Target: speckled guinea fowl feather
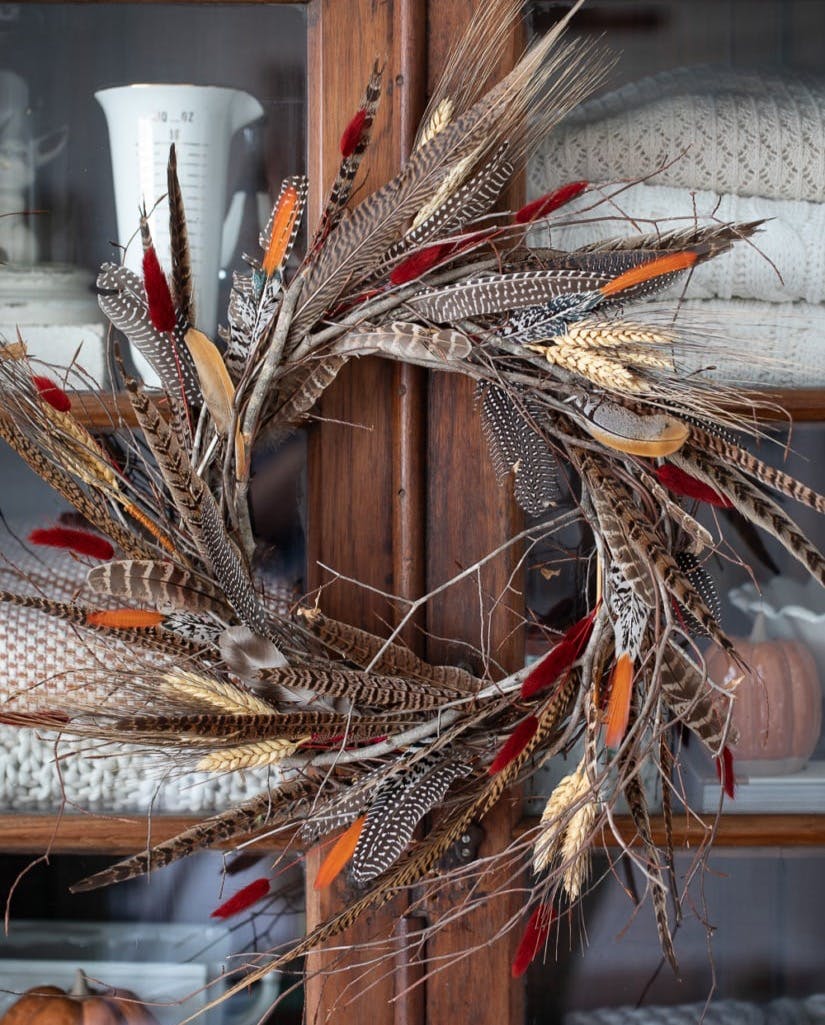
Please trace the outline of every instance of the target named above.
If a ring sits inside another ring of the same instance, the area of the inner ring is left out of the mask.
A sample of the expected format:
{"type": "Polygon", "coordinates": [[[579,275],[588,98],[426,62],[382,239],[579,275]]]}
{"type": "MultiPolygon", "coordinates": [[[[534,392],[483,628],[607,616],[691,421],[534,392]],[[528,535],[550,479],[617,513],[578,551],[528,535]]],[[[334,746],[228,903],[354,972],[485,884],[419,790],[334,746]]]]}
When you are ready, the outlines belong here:
{"type": "Polygon", "coordinates": [[[185,346],[175,344],[172,336],[159,331],[151,324],[145,292],[140,280],[129,268],[104,263],[97,278],[98,302],[102,311],[116,328],[124,333],[129,341],[147,360],[157,373],[165,390],[171,395],[178,396],[182,387],[187,401],[196,406],[200,404],[200,390],[194,365],[185,346]]]}
{"type": "Polygon", "coordinates": [[[583,270],[539,270],[507,274],[492,274],[466,280],[458,284],[424,293],[409,301],[418,314],[435,322],[470,319],[503,311],[527,308],[539,305],[554,297],[574,293],[588,293],[605,283],[610,279],[610,274],[583,270]]]}
{"type": "MultiPolygon", "coordinates": [[[[682,570],[694,589],[701,597],[717,622],[721,621],[721,601],[717,588],[704,566],[693,552],[686,550],[677,551],[675,555],[677,563],[682,570]]],[[[704,633],[702,626],[694,619],[686,609],[679,609],[686,620],[685,625],[690,632],[697,633],[704,633]]]]}
{"type": "Polygon", "coordinates": [[[514,496],[521,507],[530,515],[540,515],[558,496],[558,464],[552,450],[533,425],[540,417],[539,406],[525,394],[514,396],[499,386],[486,381],[478,386],[477,395],[481,400],[482,427],[487,440],[494,469],[500,485],[512,474],[514,478],[514,496]]]}
{"type": "Polygon", "coordinates": [[[169,224],[172,286],[176,304],[178,317],[181,328],[195,323],[194,295],[191,260],[187,225],[183,200],[177,172],[177,159],[175,145],[171,144],[167,168],[167,193],[169,209],[169,224]]]}
{"type": "Polygon", "coordinates": [[[327,800],[320,796],[313,809],[313,813],[302,822],[299,831],[300,841],[306,845],[311,845],[324,836],[352,823],[361,813],[369,802],[374,792],[373,786],[351,784],[327,800]]]}
{"type": "Polygon", "coordinates": [[[326,616],[317,609],[301,608],[298,613],[312,631],[328,648],[349,661],[363,668],[371,665],[373,673],[400,674],[417,679],[445,693],[471,694],[477,692],[481,686],[481,680],[459,667],[433,665],[422,660],[409,649],[396,643],[388,643],[381,637],[326,616]]]}
{"type": "Polygon", "coordinates": [[[383,784],[372,801],[352,858],[350,874],[355,886],[366,885],[391,867],[407,847],[418,824],[429,811],[442,800],[453,781],[471,771],[469,766],[439,753],[424,758],[409,767],[399,778],[393,777],[383,784]]]}
{"type": "Polygon", "coordinates": [[[749,480],[735,469],[724,464],[721,460],[694,447],[686,445],[683,449],[669,457],[674,464],[708,484],[717,491],[729,498],[739,512],[743,514],[750,523],[756,524],[772,536],[821,583],[825,585],[825,559],[792,519],[782,508],[764,494],[749,480]]]}
{"type": "Polygon", "coordinates": [[[148,604],[159,609],[172,608],[198,612],[212,612],[224,618],[231,617],[232,612],[216,585],[208,579],[176,565],[171,561],[149,560],[114,560],[90,569],[86,579],[87,585],[96,592],[127,598],[138,603],[148,604]]]}
{"type": "Polygon", "coordinates": [[[312,788],[308,780],[296,779],[281,784],[210,818],[147,850],[125,859],[106,869],[73,884],[70,888],[72,893],[86,892],[143,875],[179,860],[198,850],[206,849],[224,841],[247,835],[265,827],[272,828],[293,818],[306,804],[312,788]]]}

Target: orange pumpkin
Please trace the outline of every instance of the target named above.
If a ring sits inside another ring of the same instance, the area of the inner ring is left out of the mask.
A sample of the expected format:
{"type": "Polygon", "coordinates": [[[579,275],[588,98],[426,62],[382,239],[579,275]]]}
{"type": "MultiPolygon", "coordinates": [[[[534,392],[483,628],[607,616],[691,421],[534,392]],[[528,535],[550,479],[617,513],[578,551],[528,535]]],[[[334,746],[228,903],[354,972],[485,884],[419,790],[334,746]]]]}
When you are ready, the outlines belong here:
{"type": "Polygon", "coordinates": [[[742,771],[752,775],[780,774],[797,771],[806,764],[819,739],[822,721],[822,692],[813,655],[802,642],[787,639],[766,640],[762,623],[758,620],[750,639],[734,639],[736,650],[750,670],[744,672],[720,649],[716,649],[707,656],[708,675],[717,685],[736,688],[731,722],[739,733],[739,738],[732,750],[742,771]]]}
{"type": "Polygon", "coordinates": [[[78,971],[74,986],[68,992],[53,986],[39,986],[29,990],[0,1018],[0,1025],[158,1025],[157,1019],[139,1001],[133,993],[123,990],[107,993],[97,993],[90,989],[83,971],[78,971]]]}

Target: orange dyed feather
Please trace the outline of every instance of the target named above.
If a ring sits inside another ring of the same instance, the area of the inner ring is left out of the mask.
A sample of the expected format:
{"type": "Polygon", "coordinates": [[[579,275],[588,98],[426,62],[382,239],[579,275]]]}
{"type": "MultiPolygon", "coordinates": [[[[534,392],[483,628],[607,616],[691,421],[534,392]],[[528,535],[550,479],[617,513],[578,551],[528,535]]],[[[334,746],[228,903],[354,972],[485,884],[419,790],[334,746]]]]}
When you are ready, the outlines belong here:
{"type": "Polygon", "coordinates": [[[690,251],[686,251],[656,258],[631,269],[618,276],[600,288],[603,296],[608,297],[657,277],[687,269],[693,266],[697,259],[697,253],[690,251]]]}
{"type": "Polygon", "coordinates": [[[343,869],[354,853],[359,838],[366,820],[366,815],[362,815],[354,821],[340,837],[325,858],[319,869],[313,885],[315,890],[321,890],[330,885],[343,869]]]}
{"type": "Polygon", "coordinates": [[[280,197],[273,221],[269,244],[263,262],[263,270],[269,278],[278,268],[282,261],[291,237],[298,211],[299,203],[299,194],[295,186],[287,186],[280,197]]]}
{"type": "Polygon", "coordinates": [[[161,624],[165,618],[163,614],[148,610],[118,609],[116,610],[104,610],[88,613],[86,617],[87,624],[91,626],[106,627],[116,629],[132,629],[151,628],[161,624]]]}
{"type": "Polygon", "coordinates": [[[615,749],[620,745],[627,729],[629,718],[633,676],[633,661],[627,653],[621,653],[612,671],[610,683],[610,693],[607,712],[607,727],[605,737],[605,745],[609,748],[615,749]]]}

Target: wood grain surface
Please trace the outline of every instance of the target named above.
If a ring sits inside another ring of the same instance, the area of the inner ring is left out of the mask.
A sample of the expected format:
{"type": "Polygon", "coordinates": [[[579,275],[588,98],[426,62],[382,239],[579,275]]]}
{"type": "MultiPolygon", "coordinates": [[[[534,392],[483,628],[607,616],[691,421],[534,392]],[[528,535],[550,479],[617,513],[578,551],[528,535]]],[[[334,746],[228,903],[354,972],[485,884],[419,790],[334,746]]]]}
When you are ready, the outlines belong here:
{"type": "MultiPolygon", "coordinates": [[[[423,422],[424,380],[420,372],[375,359],[360,359],[346,367],[321,401],[319,421],[310,429],[308,480],[308,575],[311,588],[330,582],[325,566],[388,594],[417,596],[423,583],[423,422]]],[[[362,194],[393,176],[406,156],[424,103],[423,67],[417,62],[424,49],[424,7],[414,0],[378,4],[369,0],[317,0],[309,10],[309,101],[308,158],[311,187],[310,224],[316,221],[338,162],[338,139],[357,106],[374,60],[385,64],[382,100],[361,185],[362,194]]],[[[407,905],[406,898],[400,898],[368,915],[307,960],[306,1021],[314,1024],[351,1019],[377,1025],[424,1025],[413,1002],[392,1003],[397,991],[392,959],[400,948],[393,932],[407,905]],[[370,970],[358,967],[365,956],[377,962],[370,970]]],[[[328,614],[382,634],[396,620],[397,608],[372,590],[337,581],[323,591],[322,606],[328,614]]],[[[319,894],[311,886],[323,853],[317,847],[307,855],[307,928],[339,910],[350,897],[343,879],[319,894]]]]}

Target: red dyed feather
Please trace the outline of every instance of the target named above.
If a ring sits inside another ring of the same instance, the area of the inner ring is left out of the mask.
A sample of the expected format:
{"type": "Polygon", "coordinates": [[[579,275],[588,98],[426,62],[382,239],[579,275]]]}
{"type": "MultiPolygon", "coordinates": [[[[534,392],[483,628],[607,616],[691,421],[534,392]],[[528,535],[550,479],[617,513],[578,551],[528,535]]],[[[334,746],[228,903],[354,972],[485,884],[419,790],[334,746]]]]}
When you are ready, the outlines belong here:
{"type": "Polygon", "coordinates": [[[214,918],[225,919],[244,911],[269,894],[270,890],[270,880],[264,877],[255,880],[229,898],[212,912],[210,917],[214,918]]]}
{"type": "Polygon", "coordinates": [[[598,606],[589,613],[571,626],[553,649],[533,667],[524,680],[521,687],[521,698],[529,698],[552,685],[572,664],[582,652],[590,635],[598,606]]]}
{"type": "Polygon", "coordinates": [[[35,375],[33,381],[41,399],[60,412],[69,412],[71,409],[71,402],[67,394],[57,385],[47,377],[43,376],[35,375]]]}
{"type": "Polygon", "coordinates": [[[732,753],[729,748],[724,746],[721,756],[714,758],[717,774],[725,793],[730,799],[735,799],[735,785],[734,762],[732,753]]]}
{"type": "Polygon", "coordinates": [[[172,332],[176,325],[176,313],[169,286],[165,275],[161,267],[154,247],[149,247],[145,252],[143,258],[143,266],[144,286],[146,292],[150,319],[153,325],[159,332],[172,332]]]}
{"type": "Polygon", "coordinates": [[[675,494],[703,501],[709,504],[723,508],[732,508],[733,504],[728,498],[720,494],[708,485],[694,477],[675,465],[668,463],[664,463],[656,468],[655,473],[660,483],[675,494]]]}
{"type": "Polygon", "coordinates": [[[502,746],[490,765],[488,771],[490,775],[495,775],[515,759],[524,749],[535,734],[539,724],[538,719],[531,715],[522,721],[514,730],[502,746]]]}
{"type": "Polygon", "coordinates": [[[357,148],[361,140],[365,128],[368,127],[368,115],[366,110],[362,108],[358,110],[352,118],[342,134],[340,142],[340,152],[344,158],[351,156],[357,148]]]}
{"type": "Polygon", "coordinates": [[[522,207],[515,215],[514,219],[515,223],[524,224],[545,216],[579,196],[589,186],[587,181],[576,181],[564,185],[552,192],[544,195],[522,207]]]}
{"type": "Polygon", "coordinates": [[[433,267],[444,256],[453,250],[449,244],[442,243],[427,247],[413,254],[395,267],[390,275],[390,280],[393,285],[401,285],[414,280],[433,267]]]}
{"type": "Polygon", "coordinates": [[[555,909],[541,902],[535,909],[528,922],[513,959],[511,967],[511,978],[519,978],[523,975],[538,953],[544,946],[551,927],[556,918],[555,909]]]}
{"type": "Polygon", "coordinates": [[[29,535],[28,539],[31,543],[44,546],[68,549],[84,555],[103,560],[110,560],[114,555],[114,549],[110,542],[101,536],[84,530],[62,527],[34,529],[29,535]]]}

